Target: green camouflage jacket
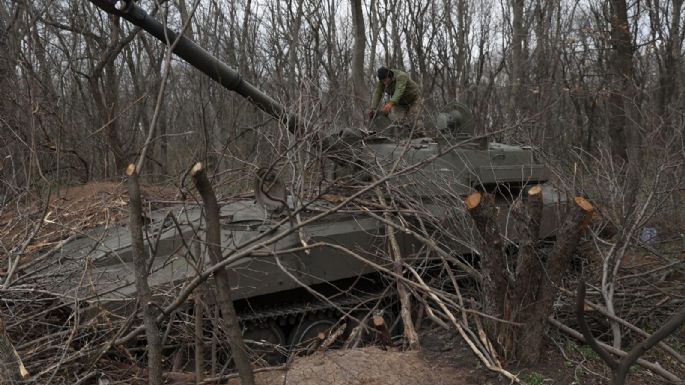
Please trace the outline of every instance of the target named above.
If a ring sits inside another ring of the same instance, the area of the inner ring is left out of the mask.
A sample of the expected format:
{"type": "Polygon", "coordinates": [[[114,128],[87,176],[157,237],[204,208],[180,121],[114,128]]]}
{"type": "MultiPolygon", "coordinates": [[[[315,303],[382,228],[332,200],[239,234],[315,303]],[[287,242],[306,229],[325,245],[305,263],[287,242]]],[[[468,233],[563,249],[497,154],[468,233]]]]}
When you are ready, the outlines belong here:
{"type": "Polygon", "coordinates": [[[383,82],[378,80],[371,104],[371,110],[377,110],[383,91],[392,97],[389,101],[396,105],[411,105],[419,98],[420,92],[419,88],[416,82],[413,81],[407,73],[396,69],[392,69],[393,75],[394,73],[393,80],[385,89],[383,82]]]}

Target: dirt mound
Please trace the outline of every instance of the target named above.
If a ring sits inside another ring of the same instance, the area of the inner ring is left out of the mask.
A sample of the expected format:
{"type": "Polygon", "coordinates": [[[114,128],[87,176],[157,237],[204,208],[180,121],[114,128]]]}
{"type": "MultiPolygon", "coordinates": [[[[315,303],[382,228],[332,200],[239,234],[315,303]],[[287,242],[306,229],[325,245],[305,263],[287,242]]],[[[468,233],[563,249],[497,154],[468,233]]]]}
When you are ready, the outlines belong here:
{"type": "MultiPolygon", "coordinates": [[[[456,385],[481,383],[474,375],[472,370],[432,364],[421,357],[418,352],[385,351],[375,347],[366,348],[320,352],[313,355],[296,359],[288,369],[256,373],[256,382],[260,385],[318,385],[322,384],[341,385],[397,385],[401,384],[414,385],[434,385],[444,384],[456,385]]],[[[232,379],[228,384],[239,385],[238,379],[232,379]]]]}

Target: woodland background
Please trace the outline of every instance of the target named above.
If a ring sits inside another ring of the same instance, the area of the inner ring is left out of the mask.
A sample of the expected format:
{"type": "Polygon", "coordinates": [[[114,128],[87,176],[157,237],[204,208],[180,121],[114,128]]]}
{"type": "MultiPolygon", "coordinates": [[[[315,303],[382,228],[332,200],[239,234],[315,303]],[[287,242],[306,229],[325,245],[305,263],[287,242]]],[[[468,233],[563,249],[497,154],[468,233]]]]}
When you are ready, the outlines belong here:
{"type": "MultiPolygon", "coordinates": [[[[362,116],[374,84],[375,68],[381,65],[404,69],[421,84],[429,114],[457,101],[472,107],[478,120],[478,129],[483,133],[506,129],[499,139],[538,146],[558,159],[599,158],[613,154],[616,159],[648,162],[651,169],[682,154],[684,91],[682,1],[639,0],[585,1],[403,1],[379,0],[343,2],[331,1],[183,1],[142,4],[177,30],[187,21],[186,35],[235,68],[246,79],[291,108],[304,114],[310,130],[330,130],[363,125],[362,116]]],[[[222,89],[200,73],[173,57],[170,71],[165,72],[165,47],[130,25],[97,10],[87,1],[5,1],[0,5],[1,58],[2,176],[4,194],[16,195],[38,181],[65,184],[122,176],[125,165],[139,152],[152,119],[160,83],[164,87],[148,173],[159,179],[173,178],[188,167],[189,159],[221,159],[224,171],[256,162],[263,153],[255,150],[267,132],[276,137],[274,125],[238,96],[222,89]]]]}

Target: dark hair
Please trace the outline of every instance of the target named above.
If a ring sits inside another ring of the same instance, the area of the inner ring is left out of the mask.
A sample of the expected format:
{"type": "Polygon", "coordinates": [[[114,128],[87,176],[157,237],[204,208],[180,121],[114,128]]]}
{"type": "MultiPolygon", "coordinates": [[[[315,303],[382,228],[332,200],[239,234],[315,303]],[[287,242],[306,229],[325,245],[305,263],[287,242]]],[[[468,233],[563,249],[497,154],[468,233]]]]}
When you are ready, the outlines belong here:
{"type": "Polygon", "coordinates": [[[381,80],[385,79],[386,78],[393,77],[393,73],[392,72],[389,68],[385,67],[380,67],[377,72],[378,79],[381,80]]]}

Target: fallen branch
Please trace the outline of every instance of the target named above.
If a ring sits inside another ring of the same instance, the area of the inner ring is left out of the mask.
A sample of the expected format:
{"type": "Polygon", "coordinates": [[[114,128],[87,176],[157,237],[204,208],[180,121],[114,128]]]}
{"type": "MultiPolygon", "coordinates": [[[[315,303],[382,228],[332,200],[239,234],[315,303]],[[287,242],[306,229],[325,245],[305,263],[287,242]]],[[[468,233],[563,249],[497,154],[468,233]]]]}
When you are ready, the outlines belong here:
{"type": "Polygon", "coordinates": [[[35,226],[31,233],[25,240],[17,250],[10,251],[8,258],[8,270],[6,275],[4,284],[2,286],[3,290],[9,288],[12,283],[12,279],[20,262],[21,257],[28,246],[35,238],[43,226],[48,215],[48,211],[51,195],[51,191],[50,191],[43,209],[40,220],[35,226]],[[13,261],[11,258],[13,254],[17,256],[13,261]]]}
{"type": "Polygon", "coordinates": [[[469,337],[458,321],[439,297],[428,286],[417,272],[409,266],[406,267],[416,279],[420,286],[426,290],[426,292],[431,298],[440,308],[457,330],[464,340],[469,346],[474,353],[488,369],[502,374],[514,383],[521,383],[517,376],[502,368],[498,361],[489,355],[486,357],[485,353],[479,349],[469,337]]]}
{"type": "Polygon", "coordinates": [[[0,384],[12,384],[29,377],[29,373],[24,366],[22,361],[6,333],[4,321],[0,317],[0,384]]]}
{"type": "MultiPolygon", "coordinates": [[[[669,381],[676,383],[682,383],[682,381],[679,377],[660,366],[659,364],[650,362],[643,359],[638,358],[635,362],[644,368],[648,369],[666,379],[669,381]]],[[[549,323],[557,328],[564,333],[582,342],[587,342],[581,333],[567,326],[550,316],[548,320],[549,323]]],[[[608,352],[621,357],[627,356],[629,353],[598,341],[597,343],[608,352]]]]}
{"type": "Polygon", "coordinates": [[[586,342],[606,363],[612,370],[612,385],[623,385],[627,376],[629,368],[633,365],[636,360],[657,343],[671,334],[685,323],[685,305],[673,316],[667,321],[656,331],[636,346],[622,358],[618,360],[613,359],[609,353],[600,346],[593,336],[585,320],[584,313],[585,285],[585,281],[581,280],[579,284],[576,305],[576,317],[580,328],[586,342]]]}
{"type": "MultiPolygon", "coordinates": [[[[411,298],[406,287],[398,279],[397,284],[398,294],[401,306],[400,312],[403,323],[404,335],[407,339],[410,350],[419,350],[420,346],[418,334],[417,335],[411,315],[411,298]]],[[[402,276],[402,259],[401,250],[395,234],[395,229],[389,225],[385,225],[385,232],[389,242],[391,256],[393,261],[394,273],[398,276],[402,276]]],[[[376,194],[380,204],[386,206],[385,200],[380,190],[376,188],[376,194]]],[[[389,212],[385,210],[384,216],[387,221],[392,221],[389,212]]]]}
{"type": "MultiPolygon", "coordinates": [[[[604,316],[643,336],[647,337],[651,335],[642,329],[623,319],[610,313],[602,306],[589,301],[590,300],[585,299],[584,304],[595,310],[604,316]]],[[[660,341],[657,345],[667,353],[671,355],[681,363],[685,364],[685,357],[663,341],[660,341]]],[[[574,293],[569,290],[564,288],[559,288],[562,292],[568,295],[574,295],[574,293]]]]}

